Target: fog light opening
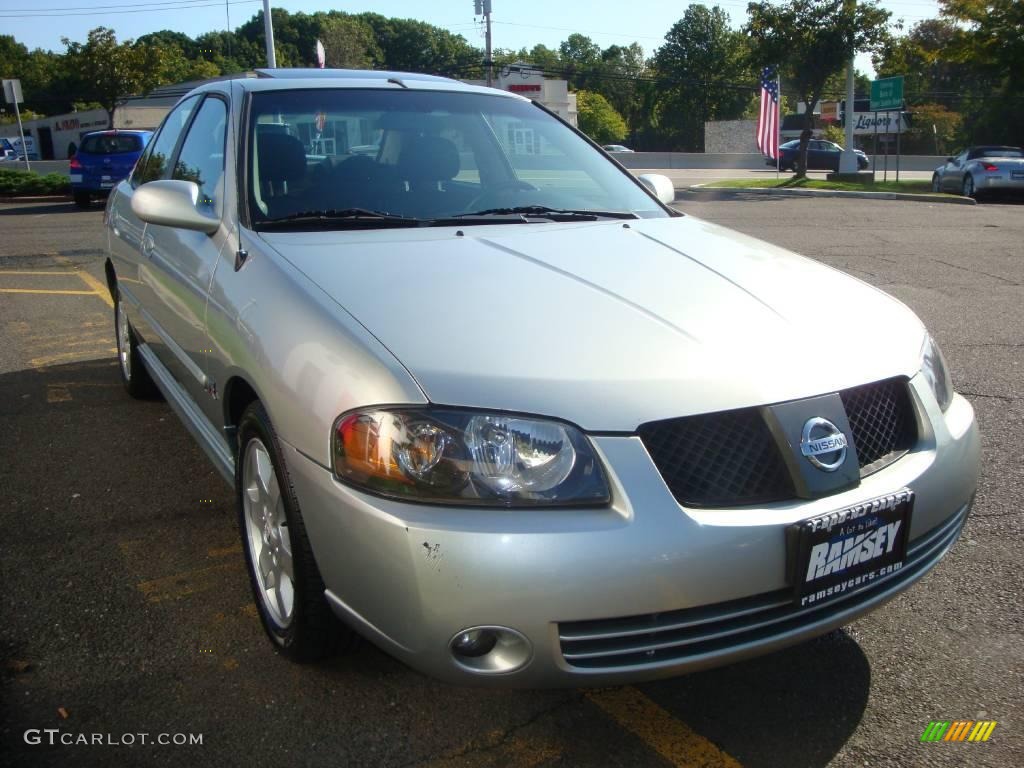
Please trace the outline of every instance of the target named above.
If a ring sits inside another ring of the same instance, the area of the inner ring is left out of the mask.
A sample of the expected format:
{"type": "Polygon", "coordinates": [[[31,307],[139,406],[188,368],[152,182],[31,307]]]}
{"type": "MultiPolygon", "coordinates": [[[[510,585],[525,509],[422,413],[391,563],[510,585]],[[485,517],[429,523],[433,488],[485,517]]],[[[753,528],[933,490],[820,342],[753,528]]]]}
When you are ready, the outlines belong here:
{"type": "Polygon", "coordinates": [[[491,629],[474,629],[458,634],[452,644],[452,650],[455,655],[468,658],[475,658],[483,656],[491,652],[497,643],[498,637],[491,629]]]}
{"type": "Polygon", "coordinates": [[[488,674],[499,674],[512,672],[526,665],[532,656],[532,650],[529,641],[519,632],[510,628],[490,626],[479,626],[465,629],[456,634],[449,642],[449,650],[454,662],[461,667],[473,672],[488,674]]]}

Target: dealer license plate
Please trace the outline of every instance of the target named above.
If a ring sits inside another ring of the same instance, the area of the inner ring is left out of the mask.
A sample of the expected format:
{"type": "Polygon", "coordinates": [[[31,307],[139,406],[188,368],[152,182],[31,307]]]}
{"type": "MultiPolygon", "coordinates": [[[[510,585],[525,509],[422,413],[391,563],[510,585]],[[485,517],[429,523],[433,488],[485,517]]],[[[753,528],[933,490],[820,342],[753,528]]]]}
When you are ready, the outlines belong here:
{"type": "Polygon", "coordinates": [[[791,527],[791,573],[795,603],[802,607],[820,604],[867,585],[902,568],[904,564],[913,502],[913,492],[907,488],[892,494],[803,521],[791,527]]]}

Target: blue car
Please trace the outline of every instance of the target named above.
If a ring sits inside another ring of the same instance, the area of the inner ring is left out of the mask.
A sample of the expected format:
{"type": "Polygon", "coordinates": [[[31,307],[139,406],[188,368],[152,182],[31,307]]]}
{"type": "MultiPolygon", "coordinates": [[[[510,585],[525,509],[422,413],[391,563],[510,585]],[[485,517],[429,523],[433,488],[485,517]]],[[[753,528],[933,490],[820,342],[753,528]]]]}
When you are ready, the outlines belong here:
{"type": "Polygon", "coordinates": [[[107,130],[89,133],[84,136],[76,154],[71,158],[69,170],[72,192],[75,203],[81,208],[88,208],[94,198],[105,198],[117,183],[128,176],[154,132],[146,130],[107,130]]]}

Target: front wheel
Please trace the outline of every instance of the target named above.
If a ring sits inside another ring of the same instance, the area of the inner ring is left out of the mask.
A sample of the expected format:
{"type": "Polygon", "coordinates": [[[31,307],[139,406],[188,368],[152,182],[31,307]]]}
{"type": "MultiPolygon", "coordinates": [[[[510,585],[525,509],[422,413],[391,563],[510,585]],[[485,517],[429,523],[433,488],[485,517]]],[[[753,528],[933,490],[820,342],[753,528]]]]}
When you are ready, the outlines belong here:
{"type": "Polygon", "coordinates": [[[123,385],[130,396],[137,399],[150,399],[157,396],[158,390],[143,363],[138,350],[138,342],[127,316],[119,290],[115,290],[115,305],[114,309],[115,321],[115,334],[120,375],[123,385]]]}
{"type": "Polygon", "coordinates": [[[262,404],[256,401],[247,408],[238,424],[239,448],[236,466],[236,493],[242,542],[256,604],[264,629],[282,654],[295,661],[314,661],[332,655],[341,644],[350,644],[355,636],[336,619],[324,596],[325,586],[315,561],[303,520],[273,427],[262,404]]]}
{"type": "Polygon", "coordinates": [[[937,174],[933,174],[931,182],[931,186],[932,192],[938,193],[942,191],[941,186],[941,182],[940,178],[937,174]]]}

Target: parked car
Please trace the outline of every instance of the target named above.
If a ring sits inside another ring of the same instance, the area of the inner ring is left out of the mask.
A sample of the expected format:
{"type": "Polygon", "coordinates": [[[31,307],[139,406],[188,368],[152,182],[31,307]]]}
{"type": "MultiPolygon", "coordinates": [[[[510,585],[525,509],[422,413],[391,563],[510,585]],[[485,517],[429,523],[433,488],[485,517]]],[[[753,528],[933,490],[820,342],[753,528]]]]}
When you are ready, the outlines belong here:
{"type": "Polygon", "coordinates": [[[152,131],[142,130],[106,130],[85,134],[76,153],[70,159],[69,170],[72,193],[76,205],[87,209],[94,198],[105,198],[117,183],[128,176],[152,135],[152,131]]]}
{"type": "Polygon", "coordinates": [[[907,306],[842,272],[671,209],[672,183],[658,174],[634,178],[555,116],[516,94],[415,74],[286,69],[202,85],[173,107],[129,178],[117,184],[108,202],[109,281],[121,379],[133,397],[159,389],[235,492],[242,545],[261,623],[283,656],[319,659],[360,634],[421,671],[452,681],[528,686],[602,684],[663,677],[742,659],[830,631],[885,603],[931,570],[957,540],[970,510],[978,476],[979,439],[971,404],[955,393],[939,348],[907,306]],[[379,137],[378,156],[311,156],[303,140],[316,113],[349,131],[354,145],[379,137]],[[525,141],[542,143],[542,154],[522,152],[525,141]]]}
{"type": "Polygon", "coordinates": [[[623,145],[619,144],[609,144],[602,147],[606,152],[613,153],[633,153],[633,150],[623,145]]]}
{"type": "MultiPolygon", "coordinates": [[[[808,170],[827,170],[835,172],[839,172],[840,158],[844,148],[832,142],[818,139],[809,140],[807,156],[808,170]]],[[[795,139],[784,143],[780,145],[780,160],[779,167],[783,170],[793,170],[799,155],[799,140],[795,139]]],[[[863,151],[855,149],[859,170],[866,170],[870,164],[868,157],[863,151]]],[[[766,164],[772,167],[776,166],[776,158],[767,158],[766,164]]]]}
{"type": "Polygon", "coordinates": [[[994,193],[1024,193],[1024,147],[990,145],[968,147],[955,157],[948,157],[945,164],[936,169],[932,178],[932,189],[936,192],[954,192],[969,197],[977,197],[994,193]]]}

